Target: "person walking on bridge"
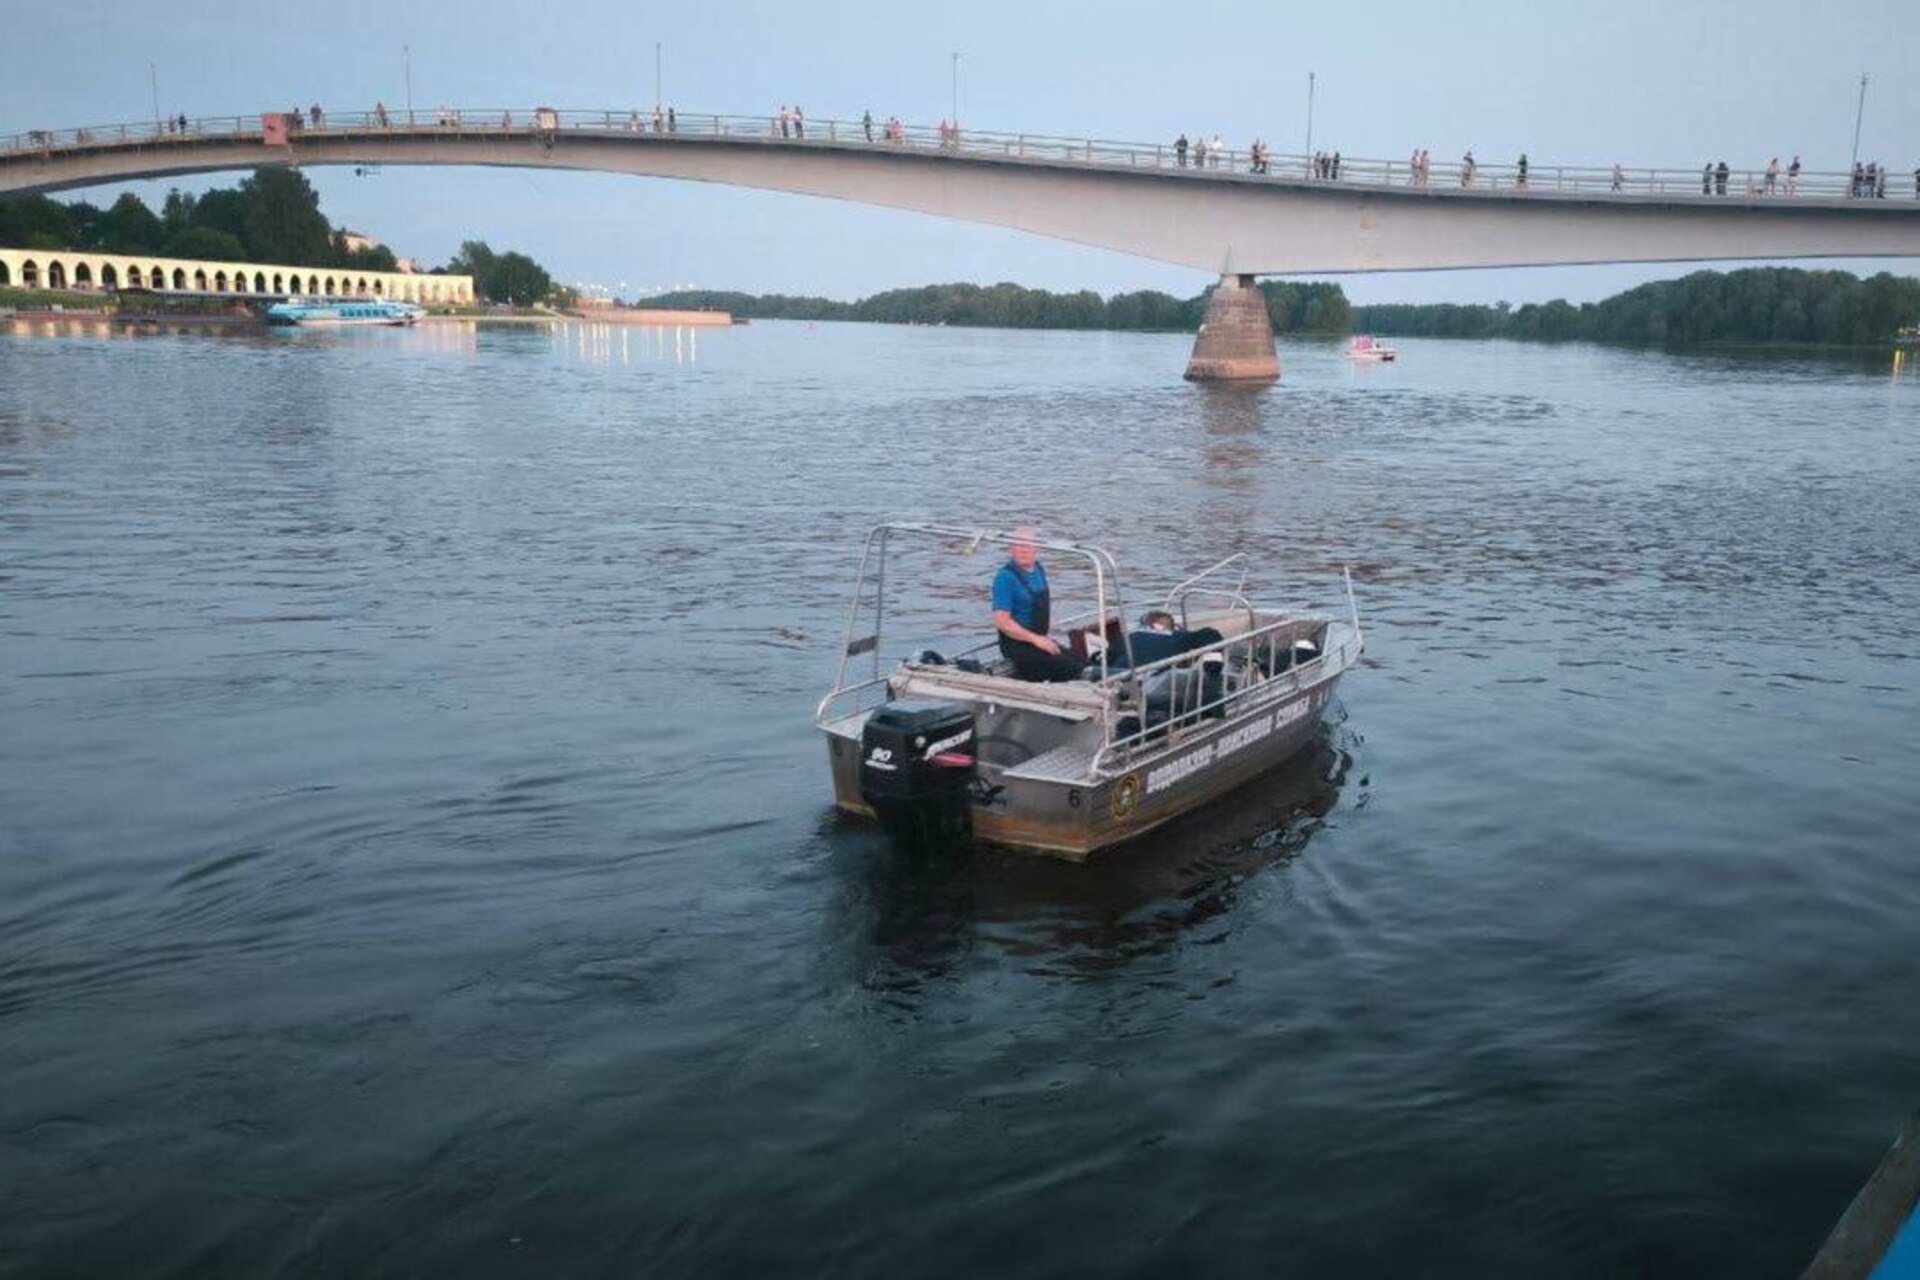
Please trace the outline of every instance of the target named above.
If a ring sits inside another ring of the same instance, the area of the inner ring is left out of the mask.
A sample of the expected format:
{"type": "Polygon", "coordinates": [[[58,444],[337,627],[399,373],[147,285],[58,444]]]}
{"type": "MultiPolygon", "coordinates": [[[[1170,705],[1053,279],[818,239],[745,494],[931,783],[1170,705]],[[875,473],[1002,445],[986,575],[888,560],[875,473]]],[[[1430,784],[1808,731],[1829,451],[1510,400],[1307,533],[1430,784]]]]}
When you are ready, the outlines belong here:
{"type": "Polygon", "coordinates": [[[1787,168],[1787,180],[1786,189],[1787,195],[1791,197],[1797,193],[1797,185],[1801,170],[1801,160],[1796,154],[1787,168]]]}
{"type": "Polygon", "coordinates": [[[1777,156],[1771,159],[1765,172],[1764,185],[1765,193],[1770,196],[1776,194],[1776,188],[1780,170],[1780,163],[1777,156]]]}
{"type": "Polygon", "coordinates": [[[324,123],[324,114],[320,105],[316,102],[310,106],[310,118],[311,126],[317,130],[322,128],[324,123]]]}
{"type": "Polygon", "coordinates": [[[1187,168],[1189,145],[1189,141],[1183,131],[1177,138],[1174,147],[1178,167],[1187,168]]]}
{"type": "Polygon", "coordinates": [[[785,138],[790,137],[791,121],[791,115],[788,107],[782,103],[777,118],[777,124],[780,137],[785,138]]]}
{"type": "Polygon", "coordinates": [[[1724,197],[1727,193],[1727,185],[1730,174],[1730,169],[1724,159],[1719,162],[1714,171],[1715,187],[1715,194],[1724,197]]]}
{"type": "Polygon", "coordinates": [[[1610,190],[1615,193],[1621,192],[1623,188],[1624,176],[1623,167],[1616,161],[1611,170],[1611,185],[1610,190]]]}
{"type": "Polygon", "coordinates": [[[1469,147],[1463,156],[1460,169],[1460,184],[1463,189],[1472,187],[1476,168],[1476,162],[1472,151],[1469,147]]]}
{"type": "Polygon", "coordinates": [[[1528,185],[1528,175],[1529,163],[1527,154],[1522,152],[1518,159],[1516,169],[1516,186],[1521,189],[1526,189],[1528,185]]]}
{"type": "Polygon", "coordinates": [[[870,110],[863,110],[862,123],[864,136],[867,143],[873,142],[872,123],[873,123],[870,110]]]}
{"type": "Polygon", "coordinates": [[[376,102],[374,113],[377,126],[383,129],[387,128],[389,123],[388,114],[383,102],[376,102]]]}

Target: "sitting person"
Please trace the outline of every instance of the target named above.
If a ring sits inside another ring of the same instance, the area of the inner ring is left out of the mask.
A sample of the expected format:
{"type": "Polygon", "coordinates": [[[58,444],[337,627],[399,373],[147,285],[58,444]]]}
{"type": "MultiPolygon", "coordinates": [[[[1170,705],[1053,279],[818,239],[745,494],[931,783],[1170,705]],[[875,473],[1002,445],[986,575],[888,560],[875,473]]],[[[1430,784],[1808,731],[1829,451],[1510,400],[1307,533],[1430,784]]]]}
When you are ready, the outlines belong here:
{"type": "Polygon", "coordinates": [[[1219,642],[1224,638],[1217,629],[1208,627],[1190,631],[1179,628],[1172,614],[1164,610],[1151,610],[1142,615],[1140,627],[1128,635],[1133,666],[1142,666],[1187,653],[1219,642]]]}
{"type": "Polygon", "coordinates": [[[1016,529],[1009,550],[1009,560],[998,570],[992,585],[992,615],[1000,649],[1019,679],[1037,682],[1073,681],[1081,675],[1084,664],[1046,635],[1050,624],[1050,592],[1045,571],[1038,558],[1031,528],[1016,529]]]}
{"type": "MultiPolygon", "coordinates": [[[[1148,673],[1141,689],[1148,728],[1172,718],[1221,701],[1223,692],[1222,659],[1217,653],[1202,657],[1198,666],[1176,664],[1171,668],[1148,673]]],[[[1134,667],[1143,667],[1202,649],[1224,639],[1219,631],[1210,627],[1189,630],[1181,629],[1172,615],[1164,610],[1151,610],[1142,616],[1140,627],[1129,634],[1128,642],[1134,667]]],[[[1224,713],[1222,707],[1212,707],[1205,715],[1211,719],[1224,713]]]]}

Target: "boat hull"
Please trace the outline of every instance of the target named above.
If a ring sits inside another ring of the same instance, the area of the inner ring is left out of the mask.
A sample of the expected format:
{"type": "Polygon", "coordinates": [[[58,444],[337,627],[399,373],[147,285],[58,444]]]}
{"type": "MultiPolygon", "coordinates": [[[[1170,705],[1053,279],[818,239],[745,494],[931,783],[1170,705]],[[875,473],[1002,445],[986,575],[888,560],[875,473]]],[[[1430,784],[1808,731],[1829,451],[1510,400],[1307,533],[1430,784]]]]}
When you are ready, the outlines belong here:
{"type": "Polygon", "coordinates": [[[417,317],[393,317],[389,318],[314,318],[286,319],[270,318],[269,323],[277,326],[306,328],[359,327],[405,327],[417,323],[417,317]]]}
{"type": "MultiPolygon", "coordinates": [[[[1072,782],[1006,776],[993,780],[973,809],[973,832],[979,841],[1081,862],[1108,848],[1143,835],[1230,792],[1298,754],[1313,738],[1341,674],[1335,671],[1322,680],[1225,720],[1206,722],[1115,776],[1072,782]]],[[[829,753],[837,808],[871,818],[872,812],[861,797],[859,739],[829,730],[829,753]]]]}

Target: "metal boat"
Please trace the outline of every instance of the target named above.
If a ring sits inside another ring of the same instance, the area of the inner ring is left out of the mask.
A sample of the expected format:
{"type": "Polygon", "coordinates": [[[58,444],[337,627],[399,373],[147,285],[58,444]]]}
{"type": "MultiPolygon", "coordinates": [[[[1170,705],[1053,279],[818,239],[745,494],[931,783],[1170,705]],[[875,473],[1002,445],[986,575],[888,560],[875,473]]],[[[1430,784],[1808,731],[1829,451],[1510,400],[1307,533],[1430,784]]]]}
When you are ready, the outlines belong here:
{"type": "Polygon", "coordinates": [[[1362,362],[1394,362],[1397,358],[1397,349],[1379,342],[1371,335],[1362,334],[1353,336],[1347,355],[1350,359],[1362,362]]]}
{"type": "Polygon", "coordinates": [[[1161,603],[1188,635],[1211,626],[1221,637],[1173,657],[1135,665],[1119,573],[1111,555],[1095,545],[1034,539],[1052,574],[1076,565],[1093,607],[1059,622],[1069,648],[1089,664],[1082,680],[1038,684],[1017,679],[992,638],[945,656],[927,649],[887,666],[881,652],[888,611],[903,612],[898,569],[889,577],[889,562],[906,546],[941,557],[967,556],[1014,541],[1010,534],[915,523],[878,525],[867,538],[834,684],[816,710],[816,724],[827,740],[836,806],[878,819],[901,847],[980,841],[1079,861],[1194,810],[1291,757],[1311,740],[1339,679],[1362,655],[1363,634],[1348,577],[1345,618],[1264,607],[1248,599],[1245,556],[1234,554],[1172,586],[1161,603]]]}
{"type": "Polygon", "coordinates": [[[267,309],[266,318],[270,324],[297,326],[394,326],[416,324],[425,314],[424,309],[410,303],[388,300],[344,300],[292,297],[267,309]]]}

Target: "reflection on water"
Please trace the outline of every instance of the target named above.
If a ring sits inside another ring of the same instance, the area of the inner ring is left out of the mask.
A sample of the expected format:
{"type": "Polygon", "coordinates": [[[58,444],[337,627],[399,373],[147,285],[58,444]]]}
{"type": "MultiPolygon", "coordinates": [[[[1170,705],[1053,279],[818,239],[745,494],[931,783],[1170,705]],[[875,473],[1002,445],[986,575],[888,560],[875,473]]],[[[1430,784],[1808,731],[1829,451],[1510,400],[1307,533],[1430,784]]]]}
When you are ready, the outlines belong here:
{"type": "Polygon", "coordinates": [[[843,898],[831,928],[837,936],[868,938],[873,955],[862,980],[876,989],[909,994],[927,980],[947,976],[955,964],[981,946],[1001,952],[1028,972],[1074,978],[1122,970],[1139,959],[1204,938],[1230,915],[1239,896],[1260,875],[1302,853],[1336,807],[1352,766],[1352,754],[1337,744],[1346,730],[1328,722],[1300,754],[1221,800],[1100,857],[1097,875],[1084,866],[985,849],[970,856],[898,857],[868,824],[845,820],[843,898]]]}
{"type": "Polygon", "coordinates": [[[571,359],[590,364],[614,364],[629,366],[637,362],[692,366],[698,363],[700,326],[649,326],[570,321],[554,326],[556,350],[571,359]]]}

